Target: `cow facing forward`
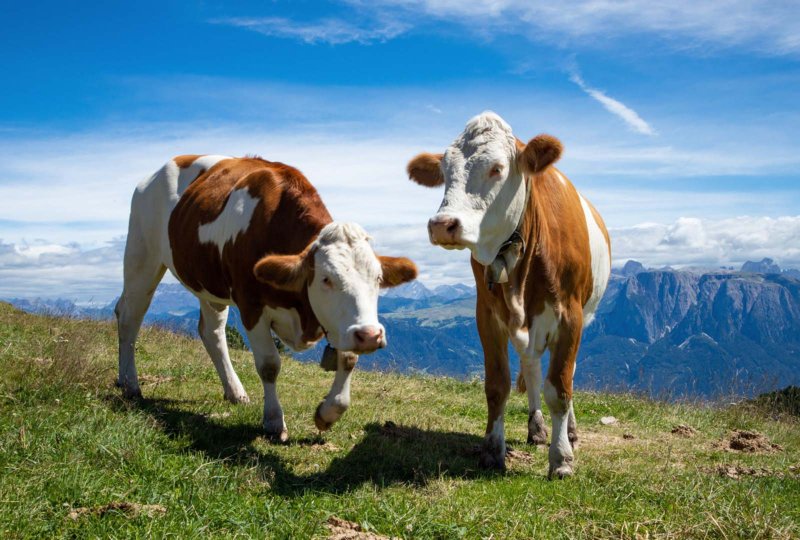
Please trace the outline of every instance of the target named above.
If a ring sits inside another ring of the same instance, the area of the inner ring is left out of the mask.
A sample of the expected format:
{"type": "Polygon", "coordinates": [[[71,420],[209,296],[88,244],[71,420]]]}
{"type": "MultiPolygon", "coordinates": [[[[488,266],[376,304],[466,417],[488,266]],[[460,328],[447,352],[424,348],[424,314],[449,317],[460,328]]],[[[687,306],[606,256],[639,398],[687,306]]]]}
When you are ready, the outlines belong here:
{"type": "Polygon", "coordinates": [[[283,441],[288,435],[275,385],[282,364],[272,333],[295,350],[306,349],[326,334],[329,345],[337,350],[336,373],[331,390],[315,412],[315,423],[322,431],[338,420],[350,404],[350,376],[358,355],[386,346],[385,330],[377,319],[378,288],[395,286],[416,278],[416,267],[409,259],[377,256],[368,242],[369,238],[359,225],[334,222],[313,186],[296,168],[258,158],[232,158],[220,156],[178,156],[137,187],[133,197],[124,262],[124,289],[116,308],[119,336],[119,384],[128,396],[141,396],[134,359],[135,339],[154,292],[167,269],[200,300],[199,334],[222,381],[225,398],[234,403],[250,401],[229,359],[225,330],[229,305],[238,306],[264,390],[263,426],[268,435],[283,441]]]}
{"type": "Polygon", "coordinates": [[[549,451],[549,477],[564,477],[573,474],[573,447],[577,437],[573,404],[573,379],[582,330],[592,319],[605,290],[610,272],[610,243],[604,223],[592,205],[578,193],[568,179],[552,166],[561,156],[562,144],[551,136],[539,135],[525,144],[514,136],[509,125],[494,113],[486,112],[470,120],[462,133],[443,154],[421,154],[408,163],[409,178],[427,187],[445,185],[444,197],[438,212],[428,221],[430,242],[448,249],[469,249],[477,290],[476,318],[485,360],[485,390],[488,406],[488,420],[480,464],[486,467],[505,468],[504,410],[511,386],[507,348],[509,338],[521,361],[520,390],[527,388],[529,408],[528,443],[545,444],[547,435],[541,408],[541,356],[549,349],[550,362],[543,393],[552,417],[552,440],[549,451]]]}

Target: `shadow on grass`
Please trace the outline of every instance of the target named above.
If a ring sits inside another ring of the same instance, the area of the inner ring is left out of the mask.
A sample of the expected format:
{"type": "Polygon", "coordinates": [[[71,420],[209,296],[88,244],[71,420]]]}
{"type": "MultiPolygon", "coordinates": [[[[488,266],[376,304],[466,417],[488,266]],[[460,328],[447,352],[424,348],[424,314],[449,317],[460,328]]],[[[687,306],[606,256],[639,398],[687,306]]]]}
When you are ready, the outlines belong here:
{"type": "MultiPolygon", "coordinates": [[[[307,491],[322,491],[334,493],[348,492],[366,483],[382,488],[397,484],[424,486],[430,481],[441,477],[458,478],[479,478],[495,476],[500,473],[478,469],[478,457],[476,449],[482,442],[482,437],[463,433],[429,430],[397,425],[391,422],[384,424],[370,423],[363,426],[364,436],[344,456],[334,458],[326,470],[306,475],[295,474],[276,450],[255,447],[256,442],[265,440],[261,426],[252,424],[223,424],[208,416],[183,409],[185,402],[171,399],[141,399],[128,401],[115,396],[108,399],[109,403],[119,410],[140,409],[155,419],[167,436],[188,441],[191,449],[202,452],[210,459],[222,459],[235,466],[258,467],[270,472],[272,488],[275,493],[289,496],[302,494],[307,491]]],[[[326,443],[322,436],[291,440],[286,444],[312,448],[326,443]]]]}

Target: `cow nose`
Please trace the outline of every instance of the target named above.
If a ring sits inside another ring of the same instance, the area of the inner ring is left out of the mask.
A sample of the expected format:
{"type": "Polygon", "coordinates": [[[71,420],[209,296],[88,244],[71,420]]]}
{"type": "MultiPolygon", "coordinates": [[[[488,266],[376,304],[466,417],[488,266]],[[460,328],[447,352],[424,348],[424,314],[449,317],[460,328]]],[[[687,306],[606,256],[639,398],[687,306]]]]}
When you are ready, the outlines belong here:
{"type": "Polygon", "coordinates": [[[384,329],[379,326],[367,326],[359,329],[354,332],[355,343],[358,351],[370,351],[375,350],[384,346],[384,329]]]}
{"type": "Polygon", "coordinates": [[[429,235],[431,243],[436,244],[453,244],[457,243],[457,235],[461,227],[459,219],[447,216],[435,216],[429,220],[428,225],[429,235]]]}

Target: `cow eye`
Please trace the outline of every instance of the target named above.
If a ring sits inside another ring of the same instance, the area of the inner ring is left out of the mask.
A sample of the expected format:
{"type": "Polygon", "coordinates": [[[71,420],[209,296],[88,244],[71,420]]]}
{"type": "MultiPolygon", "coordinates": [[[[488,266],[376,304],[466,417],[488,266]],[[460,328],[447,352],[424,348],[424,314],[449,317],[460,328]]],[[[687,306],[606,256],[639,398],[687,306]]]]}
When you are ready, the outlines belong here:
{"type": "Polygon", "coordinates": [[[495,177],[499,176],[502,172],[502,166],[498,164],[493,166],[490,172],[490,177],[495,177]]]}
{"type": "Polygon", "coordinates": [[[322,280],[322,284],[327,288],[331,288],[333,287],[333,283],[331,279],[329,277],[325,276],[322,280]]]}

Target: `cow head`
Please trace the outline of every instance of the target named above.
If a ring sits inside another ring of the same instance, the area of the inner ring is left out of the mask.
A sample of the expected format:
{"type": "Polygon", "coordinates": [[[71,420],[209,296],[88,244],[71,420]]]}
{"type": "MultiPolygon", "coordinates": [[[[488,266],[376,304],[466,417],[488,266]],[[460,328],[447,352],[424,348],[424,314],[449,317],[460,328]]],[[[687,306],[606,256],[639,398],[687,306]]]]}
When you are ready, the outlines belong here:
{"type": "Polygon", "coordinates": [[[257,279],[279,289],[299,292],[306,288],[312,310],[327,334],[328,343],[337,350],[367,353],[386,346],[385,330],[378,320],[377,308],[379,288],[396,286],[416,278],[417,268],[408,258],[377,256],[372,249],[367,234],[358,224],[333,222],[324,227],[316,239],[301,254],[287,255],[266,255],[253,267],[257,279]]]}
{"type": "Polygon", "coordinates": [[[443,154],[420,154],[409,162],[407,170],[410,178],[420,184],[431,187],[445,185],[444,198],[437,213],[428,222],[430,242],[448,249],[469,249],[476,261],[488,266],[496,257],[501,245],[509,238],[517,226],[526,206],[526,178],[543,171],[560,158],[562,145],[556,138],[546,135],[539,135],[525,144],[515,138],[509,125],[495,113],[485,112],[469,121],[464,130],[443,154]]]}

